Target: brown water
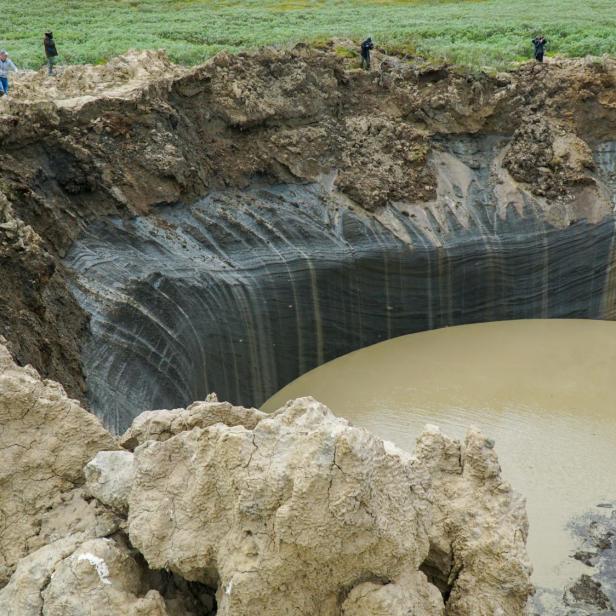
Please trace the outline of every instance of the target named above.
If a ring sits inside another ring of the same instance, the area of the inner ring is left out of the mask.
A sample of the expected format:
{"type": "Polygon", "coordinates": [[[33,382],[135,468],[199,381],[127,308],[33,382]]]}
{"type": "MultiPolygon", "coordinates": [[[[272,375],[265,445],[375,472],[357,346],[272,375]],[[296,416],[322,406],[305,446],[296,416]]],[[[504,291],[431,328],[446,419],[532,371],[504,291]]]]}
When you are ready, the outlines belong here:
{"type": "Polygon", "coordinates": [[[272,411],[297,396],[312,395],[338,414],[409,451],[414,450],[415,440],[426,423],[438,424],[446,434],[462,438],[468,425],[475,424],[495,440],[504,476],[527,500],[530,529],[528,550],[535,569],[534,583],[545,588],[561,587],[566,581],[588,568],[570,557],[575,545],[566,527],[571,518],[595,508],[598,503],[616,498],[616,322],[567,320],[525,320],[461,326],[401,337],[346,355],[305,374],[272,397],[263,408],[272,411]]]}

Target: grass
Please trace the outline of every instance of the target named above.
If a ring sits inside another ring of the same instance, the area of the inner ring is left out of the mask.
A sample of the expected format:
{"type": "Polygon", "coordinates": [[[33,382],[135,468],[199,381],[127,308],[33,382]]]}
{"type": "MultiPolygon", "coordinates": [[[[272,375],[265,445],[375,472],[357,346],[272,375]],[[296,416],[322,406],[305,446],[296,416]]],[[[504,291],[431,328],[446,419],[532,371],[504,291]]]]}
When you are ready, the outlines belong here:
{"type": "Polygon", "coordinates": [[[3,26],[0,36],[0,46],[6,47],[17,66],[35,68],[42,66],[42,32],[53,29],[63,63],[98,63],[131,49],[166,49],[173,61],[185,64],[196,64],[224,49],[232,52],[267,45],[286,45],[299,41],[316,41],[332,37],[346,37],[358,39],[371,34],[380,49],[413,53],[475,67],[500,68],[530,57],[532,36],[542,31],[550,41],[549,53],[567,56],[616,55],[616,0],[437,0],[243,0],[54,0],[7,0],[3,5],[3,26]]]}

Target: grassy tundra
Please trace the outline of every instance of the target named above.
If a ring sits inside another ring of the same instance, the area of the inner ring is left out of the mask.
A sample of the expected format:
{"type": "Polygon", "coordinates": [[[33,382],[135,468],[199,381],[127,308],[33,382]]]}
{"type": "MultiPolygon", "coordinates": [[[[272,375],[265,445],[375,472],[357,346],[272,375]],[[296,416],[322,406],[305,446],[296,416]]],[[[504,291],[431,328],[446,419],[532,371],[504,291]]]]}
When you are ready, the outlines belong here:
{"type": "Polygon", "coordinates": [[[0,46],[7,47],[18,66],[36,68],[42,65],[42,32],[47,29],[54,30],[63,63],[102,62],[131,48],[155,49],[164,47],[175,61],[187,64],[199,63],[221,50],[235,51],[273,44],[282,45],[299,41],[317,41],[335,36],[357,38],[372,35],[378,47],[448,60],[465,65],[498,68],[530,57],[532,35],[543,31],[550,42],[549,53],[570,56],[616,54],[616,0],[241,0],[8,0],[4,3],[0,46]]]}

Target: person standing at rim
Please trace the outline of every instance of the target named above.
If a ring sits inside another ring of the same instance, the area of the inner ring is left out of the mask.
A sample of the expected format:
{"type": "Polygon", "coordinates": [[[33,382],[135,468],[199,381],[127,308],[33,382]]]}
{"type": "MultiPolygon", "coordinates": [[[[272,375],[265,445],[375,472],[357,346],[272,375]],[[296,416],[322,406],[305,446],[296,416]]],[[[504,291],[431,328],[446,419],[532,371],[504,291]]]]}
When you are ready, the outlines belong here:
{"type": "Polygon", "coordinates": [[[53,38],[53,34],[50,30],[49,32],[45,32],[44,41],[43,41],[45,53],[47,59],[48,71],[48,75],[53,75],[53,68],[57,58],[58,54],[55,42],[53,38]]]}
{"type": "Polygon", "coordinates": [[[545,48],[547,44],[547,41],[543,35],[533,38],[532,42],[534,46],[534,54],[535,60],[541,63],[543,62],[544,56],[545,48]]]}
{"type": "Polygon", "coordinates": [[[367,69],[365,70],[370,70],[371,63],[370,56],[370,51],[375,47],[370,36],[361,44],[361,67],[367,69]]]}
{"type": "Polygon", "coordinates": [[[0,94],[8,98],[9,93],[9,71],[17,72],[18,70],[14,63],[8,57],[6,50],[0,50],[0,94]]]}

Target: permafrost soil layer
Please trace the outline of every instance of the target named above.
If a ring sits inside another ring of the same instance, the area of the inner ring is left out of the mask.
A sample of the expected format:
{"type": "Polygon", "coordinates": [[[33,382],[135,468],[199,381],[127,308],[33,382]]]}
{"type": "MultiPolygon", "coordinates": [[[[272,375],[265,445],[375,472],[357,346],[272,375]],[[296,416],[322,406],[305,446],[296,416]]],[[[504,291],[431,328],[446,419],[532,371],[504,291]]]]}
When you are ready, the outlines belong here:
{"type": "Polygon", "coordinates": [[[257,404],[304,371],[340,354],[393,336],[441,326],[509,318],[546,317],[613,318],[615,285],[612,276],[616,158],[616,67],[611,61],[565,61],[546,66],[526,65],[511,74],[469,76],[450,68],[377,57],[377,70],[367,74],[335,54],[301,47],[291,51],[269,51],[234,57],[222,54],[198,69],[179,69],[157,54],[130,55],[104,67],[71,67],[56,81],[29,74],[17,82],[11,103],[2,102],[0,132],[4,152],[0,180],[2,194],[0,322],[16,358],[61,381],[71,394],[94,404],[118,430],[145,408],[187,403],[213,390],[236,403],[257,404]],[[134,360],[126,367],[126,349],[134,360]]]}
{"type": "MultiPolygon", "coordinates": [[[[561,228],[536,216],[539,205],[529,197],[522,211],[499,209],[487,177],[494,159],[494,152],[467,138],[457,145],[457,154],[435,154],[439,187],[436,202],[420,206],[386,205],[375,215],[354,207],[320,185],[265,187],[213,194],[191,207],[176,206],[159,209],[155,215],[126,222],[116,219],[95,224],[74,245],[64,263],[78,273],[74,289],[81,306],[92,315],[90,338],[84,347],[83,357],[92,408],[111,426],[122,431],[139,411],[185,405],[214,391],[227,401],[257,406],[290,381],[314,367],[350,351],[403,334],[466,323],[539,317],[611,318],[613,309],[607,297],[614,230],[611,217],[595,224],[583,219],[561,228]]],[[[607,177],[606,169],[598,164],[598,174],[607,177]]]]}

